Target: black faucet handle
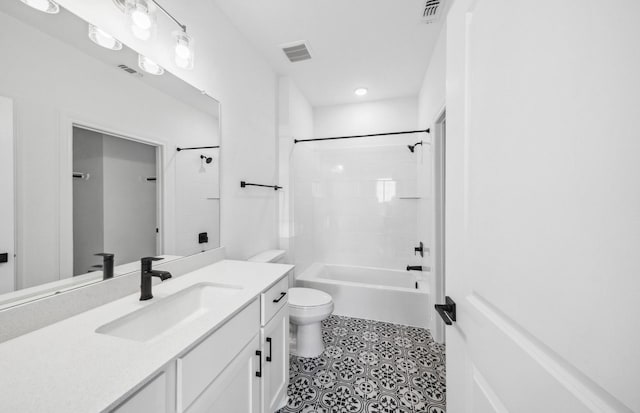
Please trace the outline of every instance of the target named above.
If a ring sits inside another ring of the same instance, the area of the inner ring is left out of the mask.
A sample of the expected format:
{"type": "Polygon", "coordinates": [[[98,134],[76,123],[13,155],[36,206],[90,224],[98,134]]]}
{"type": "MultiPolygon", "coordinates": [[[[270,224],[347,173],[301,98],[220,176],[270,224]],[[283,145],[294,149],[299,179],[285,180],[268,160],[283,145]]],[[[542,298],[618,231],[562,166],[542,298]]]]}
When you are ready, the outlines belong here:
{"type": "Polygon", "coordinates": [[[114,256],[114,254],[110,253],[97,253],[93,255],[96,256],[100,256],[105,258],[106,259],[113,258],[114,256]]]}
{"type": "Polygon", "coordinates": [[[162,260],[165,258],[159,257],[145,257],[140,259],[142,260],[140,261],[149,262],[162,260]]]}

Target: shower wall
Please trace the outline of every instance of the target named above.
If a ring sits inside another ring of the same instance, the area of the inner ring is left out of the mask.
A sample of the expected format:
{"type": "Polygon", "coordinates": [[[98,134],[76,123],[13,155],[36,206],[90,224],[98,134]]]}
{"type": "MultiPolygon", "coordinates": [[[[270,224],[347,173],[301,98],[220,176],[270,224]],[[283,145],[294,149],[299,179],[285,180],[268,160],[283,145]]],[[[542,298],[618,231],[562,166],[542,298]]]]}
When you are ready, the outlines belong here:
{"type": "MultiPolygon", "coordinates": [[[[396,269],[403,269],[408,265],[421,265],[420,257],[414,256],[414,248],[422,241],[428,245],[431,240],[418,240],[419,202],[425,199],[430,185],[418,180],[418,170],[431,169],[429,145],[419,146],[413,154],[406,146],[430,138],[424,133],[384,137],[296,144],[292,158],[294,171],[292,183],[294,198],[295,263],[298,274],[314,262],[396,269]]],[[[342,106],[316,108],[314,112],[315,138],[349,134],[360,134],[417,129],[417,101],[409,98],[342,106]]]]}

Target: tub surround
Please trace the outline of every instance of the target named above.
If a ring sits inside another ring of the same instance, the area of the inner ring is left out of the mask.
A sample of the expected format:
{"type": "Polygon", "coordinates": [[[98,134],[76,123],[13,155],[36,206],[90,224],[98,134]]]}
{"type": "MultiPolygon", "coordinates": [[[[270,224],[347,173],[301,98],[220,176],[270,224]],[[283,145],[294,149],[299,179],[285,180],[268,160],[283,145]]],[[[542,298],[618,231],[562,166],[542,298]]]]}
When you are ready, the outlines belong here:
{"type": "Polygon", "coordinates": [[[394,323],[423,328],[428,328],[429,319],[425,316],[431,313],[431,298],[425,272],[401,271],[390,269],[315,263],[297,277],[296,283],[302,287],[317,289],[328,293],[333,299],[335,307],[333,312],[337,315],[394,323]]]}
{"type": "Polygon", "coordinates": [[[196,270],[178,278],[154,286],[154,300],[139,302],[139,292],[6,342],[0,344],[0,384],[6,395],[0,399],[0,411],[86,413],[107,411],[117,406],[155,375],[169,362],[191,348],[194,344],[222,326],[236,314],[256,300],[262,292],[282,279],[294,267],[281,264],[264,264],[225,260],[196,270]],[[221,283],[243,287],[236,294],[220,297],[214,311],[205,314],[149,342],[141,342],[95,333],[99,327],[191,286],[203,282],[221,283]]]}

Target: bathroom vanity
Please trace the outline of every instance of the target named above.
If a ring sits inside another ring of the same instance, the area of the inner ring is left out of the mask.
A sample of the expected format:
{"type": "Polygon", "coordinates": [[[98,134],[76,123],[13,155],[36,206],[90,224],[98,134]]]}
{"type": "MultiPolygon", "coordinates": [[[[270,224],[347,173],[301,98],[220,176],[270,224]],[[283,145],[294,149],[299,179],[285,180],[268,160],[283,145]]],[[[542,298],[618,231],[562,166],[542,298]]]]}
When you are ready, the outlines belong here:
{"type": "Polygon", "coordinates": [[[285,403],[288,380],[288,344],[289,318],[287,302],[288,273],[293,267],[289,265],[252,263],[239,261],[223,260],[153,287],[153,300],[141,301],[136,293],[33,332],[0,344],[0,385],[3,390],[0,400],[0,412],[137,412],[274,412],[285,403]]]}

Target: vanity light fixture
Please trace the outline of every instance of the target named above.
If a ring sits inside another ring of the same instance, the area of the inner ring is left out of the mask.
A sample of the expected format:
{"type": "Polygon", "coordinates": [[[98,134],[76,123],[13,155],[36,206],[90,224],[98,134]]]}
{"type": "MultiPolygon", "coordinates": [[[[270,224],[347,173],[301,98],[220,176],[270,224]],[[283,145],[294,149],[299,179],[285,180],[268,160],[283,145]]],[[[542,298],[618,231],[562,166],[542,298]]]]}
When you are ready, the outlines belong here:
{"type": "Polygon", "coordinates": [[[147,73],[154,75],[161,75],[164,73],[164,69],[153,60],[143,55],[139,55],[138,60],[138,65],[141,69],[147,73]]]}
{"type": "Polygon", "coordinates": [[[142,40],[147,40],[153,37],[157,28],[156,19],[156,11],[159,10],[171,19],[181,29],[171,33],[175,42],[172,54],[175,65],[180,68],[185,69],[192,69],[194,66],[194,38],[187,33],[187,27],[178,20],[155,0],[113,0],[117,7],[124,12],[127,18],[127,22],[135,36],[142,40]]]}
{"type": "Polygon", "coordinates": [[[55,14],[59,13],[59,5],[52,0],[20,0],[25,4],[37,10],[47,13],[51,14],[55,14]]]}
{"type": "Polygon", "coordinates": [[[100,28],[94,25],[90,24],[88,26],[88,35],[91,40],[96,44],[107,49],[114,50],[121,50],[123,46],[122,43],[106,32],[100,28]]]}
{"type": "Polygon", "coordinates": [[[368,93],[368,89],[366,88],[361,87],[354,90],[354,93],[358,96],[364,96],[368,93]]]}

